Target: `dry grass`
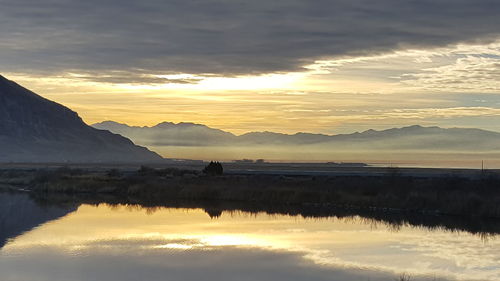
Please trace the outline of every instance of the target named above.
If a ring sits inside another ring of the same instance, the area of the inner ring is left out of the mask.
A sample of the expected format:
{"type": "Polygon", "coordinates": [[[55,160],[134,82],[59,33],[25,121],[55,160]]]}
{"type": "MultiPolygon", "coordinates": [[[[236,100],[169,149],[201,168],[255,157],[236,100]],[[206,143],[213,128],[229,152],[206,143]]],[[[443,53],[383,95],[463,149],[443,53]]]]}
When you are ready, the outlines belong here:
{"type": "Polygon", "coordinates": [[[55,192],[78,193],[112,193],[117,195],[132,196],[145,201],[160,203],[166,199],[203,200],[223,200],[272,204],[304,205],[310,204],[385,210],[402,210],[433,214],[447,214],[467,216],[500,218],[500,178],[494,175],[490,175],[476,179],[461,178],[457,176],[444,178],[420,178],[405,176],[395,173],[389,173],[384,176],[325,176],[321,177],[305,176],[246,175],[206,176],[196,171],[173,169],[154,169],[143,166],[138,172],[124,175],[116,170],[99,173],[92,173],[79,170],[63,169],[51,171],[36,171],[29,185],[34,191],[51,193],[55,192]]]}

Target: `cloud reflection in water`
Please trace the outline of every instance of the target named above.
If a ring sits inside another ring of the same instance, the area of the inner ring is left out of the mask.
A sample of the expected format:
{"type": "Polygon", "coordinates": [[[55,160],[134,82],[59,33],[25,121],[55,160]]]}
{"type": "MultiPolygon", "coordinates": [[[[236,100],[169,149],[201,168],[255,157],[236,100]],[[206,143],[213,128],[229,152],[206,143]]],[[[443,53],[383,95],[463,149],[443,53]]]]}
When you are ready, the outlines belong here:
{"type": "MultiPolygon", "coordinates": [[[[397,232],[385,226],[368,224],[361,219],[344,220],[326,219],[305,219],[288,216],[224,214],[219,219],[211,219],[201,210],[161,209],[151,214],[141,208],[133,208],[83,205],[74,213],[16,238],[0,251],[0,271],[5,281],[82,280],[306,280],[393,280],[400,272],[410,272],[414,275],[421,274],[432,280],[433,276],[445,276],[462,280],[498,280],[500,273],[498,248],[500,244],[495,237],[485,242],[480,237],[461,232],[415,229],[404,227],[397,232]]],[[[414,280],[427,280],[420,276],[414,280]]]]}

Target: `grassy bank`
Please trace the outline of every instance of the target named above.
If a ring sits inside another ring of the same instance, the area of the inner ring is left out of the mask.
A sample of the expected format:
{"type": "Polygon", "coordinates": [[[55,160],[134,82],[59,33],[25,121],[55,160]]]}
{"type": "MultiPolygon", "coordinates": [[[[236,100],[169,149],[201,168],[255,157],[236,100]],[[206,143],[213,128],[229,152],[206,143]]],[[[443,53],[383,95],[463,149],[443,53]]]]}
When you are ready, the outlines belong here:
{"type": "Polygon", "coordinates": [[[370,210],[401,211],[435,214],[460,215],[459,216],[500,218],[500,178],[495,174],[485,174],[475,179],[463,178],[457,175],[443,177],[423,178],[400,175],[396,169],[388,169],[387,174],[374,176],[291,176],[269,175],[240,175],[206,176],[197,171],[173,169],[153,169],[144,167],[138,171],[125,173],[115,170],[103,172],[93,172],[64,168],[54,170],[6,171],[0,173],[0,185],[26,189],[36,193],[97,194],[109,194],[120,197],[133,197],[143,202],[160,203],[170,200],[257,202],[261,204],[274,204],[296,206],[337,207],[370,210]]]}

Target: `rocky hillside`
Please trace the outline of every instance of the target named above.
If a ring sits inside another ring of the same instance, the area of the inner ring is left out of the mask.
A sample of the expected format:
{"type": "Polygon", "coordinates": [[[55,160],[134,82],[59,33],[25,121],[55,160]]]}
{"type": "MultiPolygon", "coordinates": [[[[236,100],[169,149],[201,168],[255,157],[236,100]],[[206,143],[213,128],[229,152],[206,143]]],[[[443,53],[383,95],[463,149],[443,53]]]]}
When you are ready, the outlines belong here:
{"type": "Polygon", "coordinates": [[[163,160],[159,155],[143,147],[137,146],[130,140],[122,136],[103,130],[96,129],[85,124],[77,113],[59,104],[46,99],[1,76],[0,77],[0,162],[42,162],[99,163],[138,162],[154,162],[163,160]]]}

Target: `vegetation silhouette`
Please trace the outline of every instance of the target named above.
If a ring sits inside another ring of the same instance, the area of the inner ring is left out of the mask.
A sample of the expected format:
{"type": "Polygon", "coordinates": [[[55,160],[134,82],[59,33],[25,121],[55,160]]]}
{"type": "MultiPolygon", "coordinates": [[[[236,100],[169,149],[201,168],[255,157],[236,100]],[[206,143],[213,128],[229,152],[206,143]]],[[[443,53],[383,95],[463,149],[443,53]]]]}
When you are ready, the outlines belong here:
{"type": "MultiPolygon", "coordinates": [[[[500,218],[500,208],[498,204],[500,197],[500,177],[495,171],[488,171],[469,178],[452,174],[440,177],[425,177],[409,176],[390,169],[384,174],[371,175],[301,176],[262,174],[225,174],[221,176],[208,176],[201,171],[176,168],[156,168],[144,166],[137,171],[123,170],[118,172],[112,170],[89,171],[65,167],[57,169],[29,170],[0,170],[0,189],[28,191],[32,194],[38,194],[51,197],[58,195],[82,196],[96,202],[108,199],[127,204],[132,203],[161,206],[174,201],[193,202],[210,202],[207,206],[216,217],[219,212],[217,208],[209,207],[215,202],[236,202],[247,207],[258,204],[260,210],[275,210],[269,207],[283,206],[282,212],[306,215],[321,216],[336,213],[367,214],[384,220],[389,214],[393,221],[404,223],[409,220],[414,224],[459,226],[463,229],[500,233],[498,222],[500,218]]],[[[206,171],[215,174],[222,169],[215,161],[207,166],[206,171]]]]}
{"type": "Polygon", "coordinates": [[[403,273],[399,276],[400,277],[395,280],[397,281],[411,281],[412,279],[410,275],[406,273],[403,273]]]}
{"type": "Polygon", "coordinates": [[[277,215],[298,216],[308,219],[326,219],[353,220],[359,218],[361,222],[377,227],[379,225],[385,225],[392,231],[397,232],[405,227],[422,228],[432,230],[436,229],[453,232],[464,231],[478,236],[486,241],[500,235],[500,221],[495,219],[473,218],[454,216],[437,216],[404,211],[396,212],[355,208],[308,204],[290,205],[277,203],[271,204],[264,202],[247,202],[224,200],[206,200],[170,198],[164,198],[160,201],[155,198],[146,198],[142,196],[125,195],[102,193],[95,194],[83,193],[28,193],[37,203],[43,206],[74,206],[80,204],[86,204],[95,205],[106,204],[112,207],[123,206],[140,209],[145,209],[149,215],[164,208],[199,209],[203,209],[211,218],[216,219],[224,213],[234,214],[243,213],[255,215],[262,213],[270,215],[277,215]]]}
{"type": "Polygon", "coordinates": [[[209,175],[222,175],[223,173],[223,168],[221,163],[216,161],[212,161],[203,169],[203,173],[209,175]]]}

